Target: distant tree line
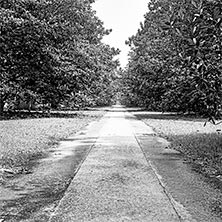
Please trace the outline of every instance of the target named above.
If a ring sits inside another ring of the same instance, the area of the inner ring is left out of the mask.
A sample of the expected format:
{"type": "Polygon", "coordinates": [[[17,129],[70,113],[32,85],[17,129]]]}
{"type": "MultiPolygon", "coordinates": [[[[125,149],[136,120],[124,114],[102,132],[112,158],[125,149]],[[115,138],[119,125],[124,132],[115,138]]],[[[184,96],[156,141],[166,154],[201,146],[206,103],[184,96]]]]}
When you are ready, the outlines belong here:
{"type": "Polygon", "coordinates": [[[127,43],[131,48],[129,64],[122,77],[123,101],[127,104],[144,106],[153,110],[187,112],[192,112],[212,118],[220,116],[222,97],[222,4],[221,0],[151,0],[148,5],[148,11],[145,16],[145,20],[138,31],[134,36],[130,37],[127,43]]]}
{"type": "Polygon", "coordinates": [[[2,112],[5,104],[14,104],[23,101],[46,104],[56,108],[61,104],[65,104],[71,107],[81,107],[91,105],[102,105],[109,104],[112,99],[112,90],[110,85],[115,77],[115,71],[119,63],[112,58],[120,52],[101,42],[103,36],[109,34],[111,30],[106,30],[103,26],[103,24],[96,15],[91,6],[94,0],[1,0],[0,4],[0,112],[2,112]]]}

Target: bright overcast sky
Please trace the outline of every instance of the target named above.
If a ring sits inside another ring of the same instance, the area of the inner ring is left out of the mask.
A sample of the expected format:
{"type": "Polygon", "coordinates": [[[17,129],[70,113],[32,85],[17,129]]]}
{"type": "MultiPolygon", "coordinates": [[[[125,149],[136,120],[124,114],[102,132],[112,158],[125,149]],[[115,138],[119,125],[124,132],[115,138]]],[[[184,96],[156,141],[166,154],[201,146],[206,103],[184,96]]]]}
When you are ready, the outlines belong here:
{"type": "Polygon", "coordinates": [[[120,62],[122,67],[125,67],[127,63],[127,57],[129,50],[129,46],[125,45],[125,41],[131,36],[135,34],[140,26],[140,22],[144,22],[144,15],[148,9],[147,5],[150,0],[96,0],[92,8],[97,11],[97,16],[103,21],[106,28],[113,30],[111,34],[105,37],[103,41],[108,44],[112,46],[121,50],[121,53],[119,57],[120,62]]]}

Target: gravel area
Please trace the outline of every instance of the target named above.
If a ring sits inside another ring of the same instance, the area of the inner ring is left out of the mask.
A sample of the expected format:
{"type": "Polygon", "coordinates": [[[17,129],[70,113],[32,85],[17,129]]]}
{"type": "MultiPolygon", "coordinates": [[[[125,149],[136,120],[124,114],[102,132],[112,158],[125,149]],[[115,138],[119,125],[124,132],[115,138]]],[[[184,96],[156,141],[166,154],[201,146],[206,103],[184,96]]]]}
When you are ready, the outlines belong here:
{"type": "Polygon", "coordinates": [[[95,120],[99,118],[104,114],[105,110],[95,110],[91,111],[85,111],[77,112],[77,115],[73,118],[48,118],[32,119],[14,120],[0,121],[0,169],[19,167],[23,166],[28,163],[30,159],[40,156],[44,155],[48,151],[50,147],[57,145],[58,141],[71,135],[75,133],[85,126],[90,122],[95,120]]]}

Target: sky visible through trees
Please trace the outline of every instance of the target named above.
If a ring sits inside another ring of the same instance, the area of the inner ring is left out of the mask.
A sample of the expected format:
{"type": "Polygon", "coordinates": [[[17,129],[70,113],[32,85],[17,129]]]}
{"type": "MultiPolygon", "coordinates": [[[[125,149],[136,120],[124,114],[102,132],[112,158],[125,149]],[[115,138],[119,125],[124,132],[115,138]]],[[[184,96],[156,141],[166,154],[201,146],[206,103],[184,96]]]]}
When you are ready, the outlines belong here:
{"type": "Polygon", "coordinates": [[[93,5],[93,9],[96,10],[97,16],[104,22],[104,26],[109,29],[113,29],[110,35],[104,37],[103,41],[108,44],[112,46],[120,49],[122,51],[118,57],[123,68],[127,65],[127,56],[129,51],[129,47],[125,43],[128,37],[136,33],[140,25],[140,22],[144,22],[144,15],[147,11],[147,7],[149,0],[97,0],[93,5]]]}

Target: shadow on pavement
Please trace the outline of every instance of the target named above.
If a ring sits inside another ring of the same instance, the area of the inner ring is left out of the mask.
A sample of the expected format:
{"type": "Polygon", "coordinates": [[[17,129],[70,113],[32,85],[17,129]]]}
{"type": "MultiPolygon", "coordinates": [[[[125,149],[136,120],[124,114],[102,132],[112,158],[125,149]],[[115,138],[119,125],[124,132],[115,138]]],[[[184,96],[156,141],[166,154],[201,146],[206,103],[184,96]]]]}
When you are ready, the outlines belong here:
{"type": "Polygon", "coordinates": [[[0,221],[40,221],[44,222],[47,221],[65,192],[70,183],[76,174],[82,162],[86,157],[91,147],[96,141],[97,137],[86,137],[82,138],[77,136],[75,138],[65,139],[61,141],[59,146],[51,150],[46,157],[35,160],[35,169],[31,174],[23,175],[19,177],[9,179],[5,185],[1,185],[4,193],[0,197],[0,221]]]}

